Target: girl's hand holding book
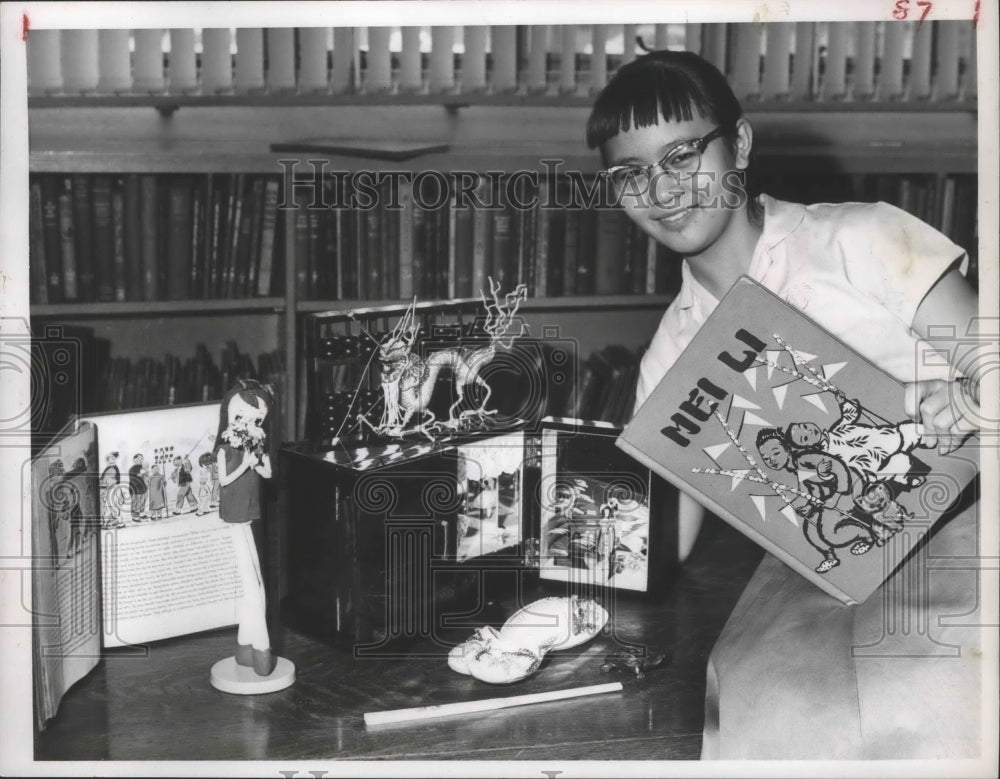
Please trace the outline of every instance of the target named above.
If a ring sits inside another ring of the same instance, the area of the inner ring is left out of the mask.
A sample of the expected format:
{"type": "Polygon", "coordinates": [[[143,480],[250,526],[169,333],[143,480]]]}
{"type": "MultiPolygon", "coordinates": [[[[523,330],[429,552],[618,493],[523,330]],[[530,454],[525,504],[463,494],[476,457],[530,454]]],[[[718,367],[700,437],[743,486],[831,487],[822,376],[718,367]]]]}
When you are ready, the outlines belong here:
{"type": "Polygon", "coordinates": [[[959,448],[965,440],[979,429],[980,410],[978,396],[978,384],[962,379],[951,381],[936,379],[913,382],[907,385],[904,397],[904,409],[909,417],[923,426],[921,445],[927,447],[937,446],[939,454],[946,454],[959,448]]]}

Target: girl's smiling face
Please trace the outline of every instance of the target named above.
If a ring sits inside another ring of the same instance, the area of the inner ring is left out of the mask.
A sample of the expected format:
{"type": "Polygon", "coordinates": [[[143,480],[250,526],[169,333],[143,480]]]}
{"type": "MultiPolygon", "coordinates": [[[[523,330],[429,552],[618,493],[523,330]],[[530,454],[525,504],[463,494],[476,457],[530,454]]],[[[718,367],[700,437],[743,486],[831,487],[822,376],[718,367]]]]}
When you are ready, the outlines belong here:
{"type": "MultiPolygon", "coordinates": [[[[633,221],[655,240],[685,257],[696,257],[713,246],[731,229],[735,218],[745,219],[746,203],[741,191],[737,192],[738,171],[747,168],[752,138],[748,124],[742,120],[738,123],[735,154],[729,139],[722,137],[710,141],[703,151],[698,173],[680,180],[656,167],[653,171],[648,190],[626,189],[620,193],[622,206],[633,221]]],[[[660,121],[656,124],[631,128],[612,137],[603,144],[602,151],[607,165],[650,165],[658,162],[677,144],[702,138],[717,128],[718,124],[709,118],[697,117],[686,121],[660,121]]]]}

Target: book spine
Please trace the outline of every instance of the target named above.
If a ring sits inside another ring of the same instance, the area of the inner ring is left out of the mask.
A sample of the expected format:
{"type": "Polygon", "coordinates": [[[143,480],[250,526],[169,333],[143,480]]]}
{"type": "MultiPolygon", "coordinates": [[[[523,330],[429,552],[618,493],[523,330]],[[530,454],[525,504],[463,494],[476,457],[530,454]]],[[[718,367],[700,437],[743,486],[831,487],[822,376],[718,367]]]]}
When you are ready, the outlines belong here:
{"type": "Polygon", "coordinates": [[[236,174],[236,181],[231,194],[231,206],[229,228],[229,239],[224,272],[222,297],[227,298],[234,297],[237,272],[236,268],[240,261],[240,254],[242,238],[242,219],[245,208],[245,178],[243,173],[236,174]]]}
{"type": "Polygon", "coordinates": [[[533,219],[534,213],[530,206],[533,193],[527,181],[521,181],[517,193],[517,201],[513,206],[515,210],[515,226],[516,262],[514,283],[527,285],[529,277],[529,271],[533,241],[533,219]]]}
{"type": "Polygon", "coordinates": [[[447,242],[448,250],[447,260],[448,270],[448,288],[447,292],[449,299],[457,298],[458,278],[458,261],[456,241],[458,200],[456,192],[452,192],[448,200],[447,233],[448,238],[447,242]]]}
{"type": "Polygon", "coordinates": [[[490,208],[495,206],[491,199],[487,179],[482,179],[475,190],[475,205],[472,215],[472,238],[471,273],[473,290],[487,289],[487,279],[493,272],[491,265],[491,239],[489,232],[492,222],[490,215],[490,208]]]}
{"type": "Polygon", "coordinates": [[[64,178],[63,183],[63,189],[58,198],[59,230],[62,249],[63,292],[65,301],[75,301],[79,299],[76,257],[75,252],[75,231],[73,205],[72,184],[70,178],[64,178]]]}
{"type": "MultiPolygon", "coordinates": [[[[748,524],[733,516],[714,501],[704,495],[699,495],[698,501],[702,503],[711,511],[772,554],[794,570],[846,605],[854,605],[858,602],[822,577],[817,577],[812,569],[781,548],[748,524]]],[[[689,489],[685,484],[653,459],[624,439],[620,437],[616,441],[616,446],[640,463],[666,480],[682,491],[689,489]]]]}
{"type": "Polygon", "coordinates": [[[111,197],[112,246],[111,251],[113,258],[113,275],[114,301],[123,302],[127,299],[127,284],[126,280],[127,264],[125,241],[125,210],[124,195],[120,185],[112,188],[111,197]]]}
{"type": "Polygon", "coordinates": [[[241,182],[237,203],[238,203],[234,218],[234,240],[227,277],[227,298],[242,298],[249,272],[249,248],[252,201],[252,189],[241,182]]]}
{"type": "Polygon", "coordinates": [[[446,203],[437,210],[438,224],[437,242],[438,272],[438,296],[444,298],[455,297],[454,277],[448,259],[451,255],[451,211],[446,203]]]}
{"type": "Polygon", "coordinates": [[[437,249],[439,242],[439,232],[440,223],[437,210],[427,208],[425,212],[422,284],[425,296],[437,298],[439,294],[438,286],[439,260],[437,249]]]}
{"type": "Polygon", "coordinates": [[[648,294],[653,294],[659,291],[657,283],[658,277],[657,248],[657,242],[651,238],[646,241],[646,275],[644,292],[648,294]]]}
{"type": "Polygon", "coordinates": [[[157,267],[158,279],[157,286],[159,299],[166,299],[169,282],[170,269],[167,257],[167,238],[170,227],[170,215],[167,190],[173,176],[158,176],[157,187],[159,191],[158,200],[158,207],[156,215],[158,243],[157,252],[158,263],[157,267]]]}
{"type": "Polygon", "coordinates": [[[206,252],[206,271],[203,281],[203,298],[218,298],[218,281],[222,251],[221,240],[225,219],[224,215],[226,198],[222,181],[216,177],[212,186],[211,196],[209,201],[210,205],[206,252]]]}
{"type": "Polygon", "coordinates": [[[548,258],[547,269],[547,284],[548,295],[554,297],[562,295],[564,281],[563,276],[565,252],[566,222],[567,215],[565,211],[558,209],[551,212],[549,219],[549,228],[544,238],[546,242],[548,258]]]}
{"type": "Polygon", "coordinates": [[[92,194],[90,176],[85,174],[73,174],[72,181],[75,245],[75,253],[77,268],[78,296],[80,301],[87,302],[96,300],[95,271],[96,273],[93,239],[93,230],[94,218],[91,211],[92,194]]]}
{"type": "Polygon", "coordinates": [[[116,301],[115,279],[114,231],[112,207],[112,179],[108,176],[100,175],[94,177],[91,190],[93,223],[93,250],[97,272],[97,299],[101,301],[116,301]]]}
{"type": "Polygon", "coordinates": [[[143,253],[141,239],[141,210],[140,179],[138,174],[130,173],[124,175],[122,182],[125,217],[125,232],[126,282],[126,300],[137,301],[143,299],[142,261],[143,253]]]}
{"type": "Polygon", "coordinates": [[[579,264],[579,248],[578,244],[580,211],[573,209],[568,209],[565,214],[565,229],[563,241],[563,262],[561,295],[571,296],[576,294],[576,271],[579,264]]]}
{"type": "Polygon", "coordinates": [[[513,249],[512,228],[513,216],[507,208],[497,208],[493,213],[492,247],[493,265],[493,279],[502,289],[506,289],[512,274],[511,270],[513,249]]]}
{"type": "Polygon", "coordinates": [[[294,222],[295,272],[296,295],[300,299],[305,299],[309,293],[309,271],[311,263],[310,250],[310,235],[309,212],[307,202],[300,197],[296,199],[296,208],[294,222]]]}
{"type": "Polygon", "coordinates": [[[189,294],[193,298],[201,298],[203,287],[202,276],[204,272],[205,208],[207,193],[207,183],[209,176],[205,176],[205,185],[194,185],[192,191],[191,214],[192,229],[191,234],[190,261],[189,294]]]}
{"type": "Polygon", "coordinates": [[[45,174],[40,177],[42,214],[43,242],[45,253],[47,274],[48,298],[50,303],[64,302],[62,278],[62,243],[60,233],[59,204],[59,182],[57,176],[45,174]]]}
{"type": "Polygon", "coordinates": [[[364,223],[366,232],[363,264],[367,273],[367,296],[382,298],[386,297],[386,275],[383,260],[381,241],[383,233],[382,228],[382,215],[378,204],[374,204],[364,212],[364,223]]]}
{"type": "Polygon", "coordinates": [[[541,181],[539,203],[536,212],[535,253],[534,251],[535,265],[533,274],[535,279],[534,292],[537,297],[548,297],[549,234],[552,211],[548,206],[547,197],[549,184],[541,181]]]}
{"type": "Polygon", "coordinates": [[[339,294],[339,269],[340,263],[336,216],[334,211],[328,209],[323,211],[321,221],[321,239],[323,248],[324,266],[322,275],[323,293],[324,298],[332,300],[338,299],[339,294]]]}
{"type": "Polygon", "coordinates": [[[357,299],[362,300],[370,297],[368,289],[368,272],[366,264],[367,244],[367,223],[365,211],[355,208],[349,212],[351,219],[351,229],[352,273],[355,284],[354,291],[357,299]]]}
{"type": "Polygon", "coordinates": [[[599,295],[618,294],[622,291],[622,271],[624,264],[624,224],[623,220],[627,218],[621,212],[608,210],[599,210],[597,214],[596,241],[596,269],[594,282],[594,292],[599,295]]]}
{"type": "Polygon", "coordinates": [[[319,299],[323,297],[325,293],[323,275],[324,265],[321,213],[318,209],[307,208],[309,250],[308,251],[309,265],[307,269],[306,293],[310,298],[319,299]]]}
{"type": "Polygon", "coordinates": [[[644,232],[633,222],[629,221],[628,226],[629,234],[630,258],[629,262],[630,274],[630,284],[629,291],[633,294],[639,295],[645,292],[647,273],[647,248],[649,240],[644,232]]]}
{"type": "Polygon", "coordinates": [[[158,181],[155,175],[145,174],[140,177],[141,201],[140,226],[142,281],[142,299],[148,301],[156,301],[159,295],[159,253],[158,230],[158,181]]]}
{"type": "Polygon", "coordinates": [[[230,232],[232,220],[233,202],[237,178],[236,174],[228,174],[219,183],[219,199],[215,253],[212,274],[212,295],[215,299],[224,297],[226,272],[230,248],[230,232]]]}
{"type": "Polygon", "coordinates": [[[449,245],[449,226],[450,216],[448,207],[445,205],[435,210],[437,225],[435,237],[434,254],[436,262],[436,295],[440,298],[446,298],[450,296],[451,282],[450,270],[448,260],[450,252],[449,245]]]}
{"type": "Polygon", "coordinates": [[[382,251],[388,286],[387,295],[388,299],[398,299],[400,295],[400,214],[397,209],[389,208],[391,193],[389,189],[391,182],[386,181],[387,190],[380,206],[384,225],[382,251]]]}
{"type": "Polygon", "coordinates": [[[250,297],[255,294],[257,276],[259,272],[261,227],[265,181],[262,177],[258,177],[253,181],[249,222],[249,234],[247,244],[247,260],[245,270],[240,283],[238,293],[241,298],[250,297]]]}
{"type": "Polygon", "coordinates": [[[411,181],[400,181],[399,190],[399,200],[401,208],[398,214],[399,220],[399,297],[404,300],[412,299],[414,292],[414,206],[411,181]]]}
{"type": "Polygon", "coordinates": [[[351,248],[352,236],[352,221],[349,214],[342,208],[336,208],[334,214],[336,225],[338,265],[338,290],[340,299],[344,300],[356,297],[356,282],[354,278],[353,271],[351,248]]]}
{"type": "Polygon", "coordinates": [[[413,207],[412,270],[413,296],[422,297],[425,293],[425,283],[424,274],[426,262],[427,234],[427,226],[428,214],[422,206],[414,202],[413,207]]]}
{"type": "Polygon", "coordinates": [[[576,273],[576,295],[593,295],[595,290],[596,258],[597,247],[596,242],[597,212],[593,210],[582,210],[579,217],[578,228],[579,232],[578,243],[578,250],[579,258],[576,273]]]}
{"type": "Polygon", "coordinates": [[[189,283],[191,270],[191,203],[192,193],[188,182],[182,179],[169,182],[167,190],[167,218],[165,262],[167,269],[166,297],[171,300],[184,300],[190,297],[189,283]]]}
{"type": "Polygon", "coordinates": [[[263,297],[270,295],[277,222],[277,211],[279,184],[278,179],[269,178],[265,185],[261,232],[260,267],[257,279],[257,295],[263,297]]]}
{"type": "Polygon", "coordinates": [[[523,230],[520,240],[523,249],[522,264],[519,276],[519,281],[525,284],[530,295],[534,296],[536,283],[535,270],[536,235],[537,231],[538,207],[537,191],[531,191],[530,198],[526,198],[521,202],[528,207],[523,210],[523,230]]]}
{"type": "Polygon", "coordinates": [[[44,237],[41,183],[36,179],[30,182],[29,225],[29,269],[31,302],[38,304],[48,304],[48,289],[44,237]]]}

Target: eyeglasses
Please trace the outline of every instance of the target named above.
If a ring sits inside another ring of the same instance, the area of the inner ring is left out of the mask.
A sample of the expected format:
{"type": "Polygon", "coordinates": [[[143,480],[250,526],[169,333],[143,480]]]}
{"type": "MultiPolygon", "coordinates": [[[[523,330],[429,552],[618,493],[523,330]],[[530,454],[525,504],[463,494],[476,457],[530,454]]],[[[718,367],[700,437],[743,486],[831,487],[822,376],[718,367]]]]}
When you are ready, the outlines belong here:
{"type": "Polygon", "coordinates": [[[671,147],[658,162],[647,165],[634,165],[630,164],[613,166],[601,172],[609,180],[616,189],[635,188],[643,192],[648,186],[655,168],[660,168],[679,181],[690,177],[697,173],[700,167],[703,152],[712,141],[723,135],[727,128],[720,126],[698,139],[683,141],[671,147]]]}

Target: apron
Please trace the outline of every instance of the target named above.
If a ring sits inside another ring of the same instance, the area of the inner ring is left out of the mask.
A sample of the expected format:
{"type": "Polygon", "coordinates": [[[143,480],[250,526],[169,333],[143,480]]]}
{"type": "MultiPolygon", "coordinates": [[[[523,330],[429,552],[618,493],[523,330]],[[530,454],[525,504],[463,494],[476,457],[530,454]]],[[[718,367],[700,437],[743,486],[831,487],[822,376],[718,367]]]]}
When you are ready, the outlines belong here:
{"type": "Polygon", "coordinates": [[[977,481],[973,482],[957,503],[887,582],[862,604],[847,606],[818,589],[771,555],[766,555],[740,598],[709,658],[702,759],[957,759],[981,756],[982,630],[981,593],[977,481]]]}

